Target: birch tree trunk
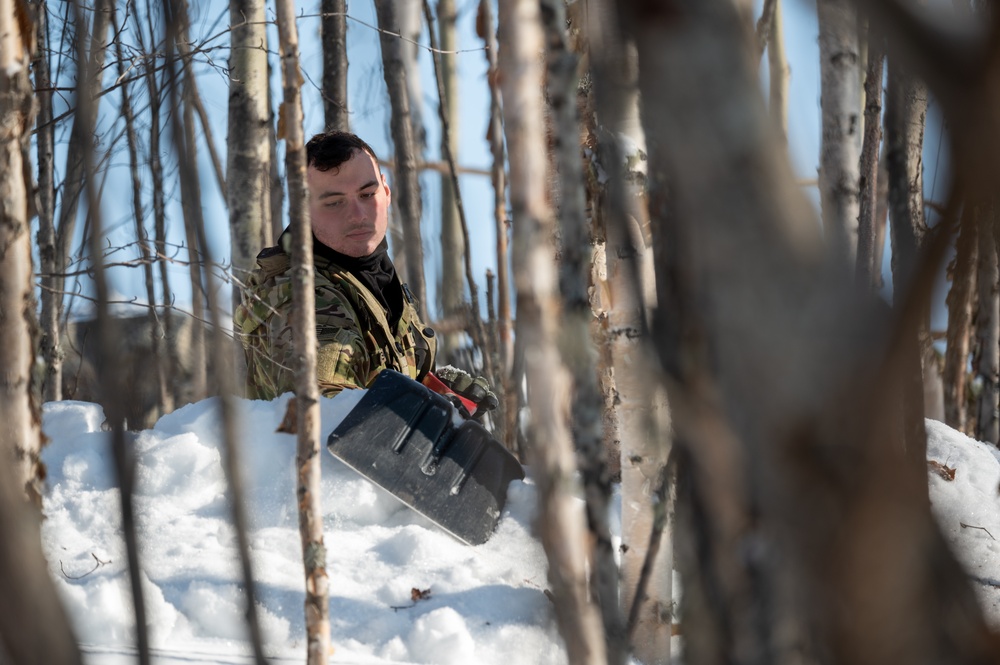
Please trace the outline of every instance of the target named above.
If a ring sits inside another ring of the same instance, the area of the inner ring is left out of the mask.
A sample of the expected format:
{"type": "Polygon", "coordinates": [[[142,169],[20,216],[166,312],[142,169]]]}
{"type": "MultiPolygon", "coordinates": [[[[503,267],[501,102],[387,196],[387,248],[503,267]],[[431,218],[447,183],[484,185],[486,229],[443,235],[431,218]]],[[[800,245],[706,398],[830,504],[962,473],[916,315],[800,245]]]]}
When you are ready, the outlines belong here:
{"type": "Polygon", "coordinates": [[[311,224],[307,205],[306,160],[301,93],[302,79],[299,62],[299,43],[293,0],[277,0],[276,8],[282,61],[284,138],[286,142],[286,170],[289,192],[289,215],[292,234],[293,313],[293,340],[298,357],[295,375],[297,450],[297,493],[299,509],[299,526],[305,569],[306,596],[305,601],[305,622],[307,634],[307,664],[312,665],[326,664],[330,654],[330,625],[328,596],[327,553],[324,545],[320,493],[321,467],[319,393],[315,372],[317,345],[316,338],[314,276],[311,224]]]}
{"type": "Polygon", "coordinates": [[[394,207],[401,218],[403,229],[405,268],[403,277],[418,300],[420,317],[427,321],[426,291],[423,264],[422,238],[420,226],[421,214],[421,199],[417,170],[416,143],[412,121],[409,91],[407,84],[402,42],[399,35],[400,26],[395,13],[395,0],[376,0],[384,76],[391,106],[391,130],[395,151],[394,207]]]}
{"type": "MultiPolygon", "coordinates": [[[[441,251],[442,259],[440,296],[444,317],[460,317],[466,312],[463,283],[462,261],[464,254],[463,236],[456,206],[456,194],[446,173],[441,175],[441,251]]],[[[456,44],[456,10],[454,0],[437,0],[437,27],[439,34],[441,75],[444,98],[439,101],[448,120],[449,132],[442,132],[441,145],[441,154],[458,154],[456,140],[459,135],[458,122],[459,121],[455,56],[456,44]]],[[[444,343],[440,348],[445,354],[458,348],[461,341],[456,335],[446,335],[441,339],[444,343]]],[[[434,30],[434,25],[428,25],[428,30],[434,30]]]]}
{"type": "Polygon", "coordinates": [[[54,274],[57,270],[55,241],[54,133],[48,40],[47,1],[35,2],[38,40],[34,63],[36,97],[38,104],[36,139],[38,167],[38,207],[39,225],[37,240],[41,276],[40,302],[40,339],[39,348],[45,367],[42,396],[44,401],[58,401],[62,399],[62,373],[63,361],[60,345],[59,306],[63,296],[55,291],[57,284],[54,274]]]}
{"type": "Polygon", "coordinates": [[[32,370],[34,366],[37,327],[33,290],[30,228],[31,184],[27,179],[25,169],[30,162],[25,151],[34,117],[32,91],[29,77],[31,52],[34,38],[33,27],[25,5],[6,0],[0,3],[0,154],[0,273],[0,365],[3,369],[3,379],[0,383],[0,431],[3,447],[3,464],[15,470],[10,477],[16,480],[16,495],[20,501],[28,500],[40,509],[43,471],[40,465],[41,435],[40,408],[32,394],[32,370]]]}
{"type": "Polygon", "coordinates": [[[820,39],[822,137],[819,178],[823,224],[831,251],[846,266],[854,267],[856,259],[859,205],[858,140],[860,132],[859,63],[856,10],[849,0],[816,0],[820,39]]]}
{"type": "Polygon", "coordinates": [[[967,387],[969,358],[975,295],[978,250],[977,243],[978,229],[971,205],[965,207],[956,246],[956,254],[948,269],[951,284],[946,297],[948,316],[946,347],[942,380],[944,389],[945,423],[961,432],[968,433],[967,387]]]}
{"type": "Polygon", "coordinates": [[[605,307],[607,341],[613,372],[615,421],[620,445],[622,500],[621,603],[627,617],[633,655],[644,664],[669,663],[671,648],[673,552],[670,531],[664,531],[665,503],[658,498],[665,495],[669,411],[656,377],[642,359],[652,354],[649,327],[646,320],[647,302],[656,303],[649,254],[642,229],[648,216],[640,198],[645,175],[637,166],[642,161],[637,154],[645,147],[639,117],[636,55],[621,33],[619,18],[612,3],[592,2],[588,4],[587,27],[598,126],[597,147],[600,169],[607,174],[606,193],[598,198],[597,210],[606,234],[607,303],[605,307]]]}
{"type": "Polygon", "coordinates": [[[904,293],[909,287],[916,267],[917,257],[927,231],[924,215],[922,156],[927,105],[927,90],[923,84],[890,59],[886,98],[886,151],[889,179],[889,213],[891,221],[893,292],[904,293]]]}
{"type": "Polygon", "coordinates": [[[78,664],[82,662],[68,619],[51,580],[41,544],[38,454],[41,446],[40,407],[31,399],[31,372],[34,362],[34,308],[29,207],[30,183],[25,179],[28,139],[32,122],[32,90],[28,73],[34,37],[26,3],[9,0],[0,0],[0,365],[6,375],[0,385],[0,529],[0,595],[0,651],[5,651],[13,662],[21,664],[78,664]]]}
{"type": "Polygon", "coordinates": [[[865,99],[864,126],[860,171],[860,203],[858,225],[858,244],[855,276],[858,284],[875,290],[874,274],[882,267],[875,264],[876,215],[878,207],[878,191],[879,158],[882,130],[882,86],[884,63],[884,53],[882,48],[883,36],[869,28],[868,68],[864,86],[865,99]]]}
{"type": "Polygon", "coordinates": [[[507,143],[510,157],[511,201],[514,220],[514,269],[518,308],[518,337],[523,337],[531,414],[528,426],[529,460],[537,475],[539,504],[538,531],[549,562],[548,577],[554,600],[557,623],[571,663],[582,665],[607,662],[600,615],[590,600],[586,577],[586,525],[575,503],[575,458],[566,418],[569,408],[569,378],[554,342],[559,332],[557,289],[554,250],[554,217],[546,197],[547,182],[543,107],[542,103],[543,71],[539,55],[544,47],[538,4],[529,0],[513,0],[500,4],[499,22],[503,39],[500,52],[507,143]]]}
{"type": "Polygon", "coordinates": [[[350,126],[348,111],[348,76],[347,37],[347,0],[320,0],[321,14],[320,32],[323,52],[323,71],[322,86],[326,129],[348,131],[350,126]]]}
{"type": "Polygon", "coordinates": [[[757,55],[758,61],[763,56],[764,52],[770,41],[772,29],[775,24],[775,17],[778,5],[777,0],[764,0],[762,5],[760,18],[757,20],[756,27],[757,55]]]}
{"type": "Polygon", "coordinates": [[[611,474],[604,445],[604,399],[597,378],[597,356],[592,332],[594,316],[590,299],[593,238],[586,208],[577,104],[578,84],[577,72],[579,59],[568,47],[566,12],[562,0],[542,0],[541,5],[547,41],[547,96],[551,109],[555,162],[558,170],[557,191],[560,237],[559,288],[563,303],[560,350],[563,360],[572,373],[572,430],[583,483],[587,518],[593,544],[589,553],[591,573],[591,593],[600,608],[609,665],[624,664],[628,658],[629,648],[624,617],[619,604],[619,574],[608,520],[611,497],[611,474]]]}
{"type": "Polygon", "coordinates": [[[232,269],[239,282],[234,284],[232,298],[235,307],[239,299],[239,286],[254,268],[263,228],[269,223],[270,153],[268,126],[270,117],[265,4],[263,0],[230,0],[231,47],[229,64],[230,84],[227,145],[228,200],[232,269]]]}
{"type": "Polygon", "coordinates": [[[784,41],[784,26],[782,4],[781,0],[773,0],[775,4],[767,49],[769,72],[769,109],[779,135],[780,144],[787,149],[788,141],[788,101],[791,71],[787,59],[784,41]]]}
{"type": "Polygon", "coordinates": [[[977,277],[978,311],[976,321],[977,355],[974,370],[980,389],[977,404],[975,439],[996,445],[1000,440],[1000,421],[997,416],[997,410],[1000,403],[1000,286],[1000,271],[998,267],[997,251],[993,236],[993,227],[995,223],[995,211],[992,205],[985,205],[975,210],[978,229],[978,273],[977,277]]]}
{"type": "MultiPolygon", "coordinates": [[[[922,151],[927,101],[926,87],[902,68],[898,62],[890,59],[886,97],[885,126],[889,187],[888,196],[892,253],[893,297],[894,306],[900,311],[913,287],[919,254],[927,231],[923,205],[922,151]]],[[[929,342],[929,305],[924,303],[919,314],[920,324],[916,329],[906,332],[902,344],[909,356],[905,389],[904,408],[913,414],[906,419],[911,430],[907,432],[906,447],[912,462],[923,470],[926,458],[926,434],[923,423],[924,407],[923,357],[929,342]]]]}

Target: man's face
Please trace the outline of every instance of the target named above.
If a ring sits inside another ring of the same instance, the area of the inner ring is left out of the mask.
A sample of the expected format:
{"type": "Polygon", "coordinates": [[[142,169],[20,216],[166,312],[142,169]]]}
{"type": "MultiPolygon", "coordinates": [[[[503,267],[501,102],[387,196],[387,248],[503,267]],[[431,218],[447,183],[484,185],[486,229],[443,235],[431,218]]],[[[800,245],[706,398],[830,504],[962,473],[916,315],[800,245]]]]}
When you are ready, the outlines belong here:
{"type": "Polygon", "coordinates": [[[323,244],[345,255],[356,258],[366,256],[375,251],[385,236],[388,223],[388,209],[391,198],[390,188],[385,183],[374,159],[364,150],[356,150],[350,159],[339,166],[323,172],[310,165],[307,170],[310,211],[314,235],[323,244]]]}

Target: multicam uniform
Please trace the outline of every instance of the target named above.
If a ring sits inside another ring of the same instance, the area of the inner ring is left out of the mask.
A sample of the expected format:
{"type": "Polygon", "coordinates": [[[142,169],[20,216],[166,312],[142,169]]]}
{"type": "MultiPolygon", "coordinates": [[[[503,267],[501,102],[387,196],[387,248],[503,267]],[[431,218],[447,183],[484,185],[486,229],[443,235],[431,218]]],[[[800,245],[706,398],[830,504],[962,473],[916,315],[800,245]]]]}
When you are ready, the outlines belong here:
{"type": "MultiPolygon", "coordinates": [[[[394,327],[390,324],[388,310],[355,275],[337,265],[329,258],[317,253],[314,258],[317,338],[319,343],[316,372],[322,396],[333,396],[345,388],[367,387],[383,369],[393,369],[418,380],[433,369],[436,344],[433,330],[421,322],[409,290],[394,276],[390,287],[403,292],[403,311],[394,327]]],[[[258,269],[251,275],[234,318],[235,331],[242,341],[247,359],[246,391],[249,398],[269,400],[294,389],[291,309],[292,301],[291,259],[285,248],[278,246],[263,250],[257,257],[258,269]]]]}

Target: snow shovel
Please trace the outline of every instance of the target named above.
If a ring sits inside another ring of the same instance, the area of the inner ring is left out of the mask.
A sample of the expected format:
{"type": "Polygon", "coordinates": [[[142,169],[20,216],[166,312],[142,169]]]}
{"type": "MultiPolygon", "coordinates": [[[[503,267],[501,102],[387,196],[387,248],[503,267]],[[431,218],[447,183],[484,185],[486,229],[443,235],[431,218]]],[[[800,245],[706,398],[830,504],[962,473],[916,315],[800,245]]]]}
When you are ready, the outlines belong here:
{"type": "Polygon", "coordinates": [[[494,531],[506,501],[507,488],[510,481],[524,478],[524,472],[518,461],[477,422],[461,419],[448,399],[398,372],[383,370],[359,402],[328,437],[328,448],[333,455],[462,541],[475,546],[486,542],[494,531]]]}

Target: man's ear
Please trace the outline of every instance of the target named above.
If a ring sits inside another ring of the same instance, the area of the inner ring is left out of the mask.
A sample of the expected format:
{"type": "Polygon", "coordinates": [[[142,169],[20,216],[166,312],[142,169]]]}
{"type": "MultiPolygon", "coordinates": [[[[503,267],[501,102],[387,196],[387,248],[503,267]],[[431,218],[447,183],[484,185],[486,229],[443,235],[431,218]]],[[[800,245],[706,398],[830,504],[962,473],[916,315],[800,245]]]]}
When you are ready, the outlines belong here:
{"type": "Polygon", "coordinates": [[[387,205],[391,203],[391,190],[384,174],[380,172],[380,174],[387,200],[387,205]]]}

